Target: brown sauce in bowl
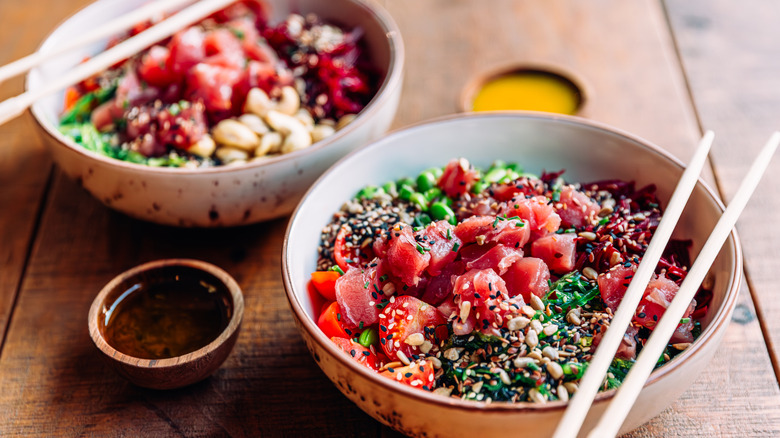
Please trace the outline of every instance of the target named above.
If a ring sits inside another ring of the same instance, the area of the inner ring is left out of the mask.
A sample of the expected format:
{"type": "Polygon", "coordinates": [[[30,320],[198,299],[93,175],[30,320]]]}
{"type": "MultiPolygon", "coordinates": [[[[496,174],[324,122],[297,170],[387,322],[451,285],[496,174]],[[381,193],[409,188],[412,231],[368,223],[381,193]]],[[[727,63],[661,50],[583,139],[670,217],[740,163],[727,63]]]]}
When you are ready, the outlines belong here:
{"type": "Polygon", "coordinates": [[[198,350],[216,339],[227,328],[232,312],[232,301],[229,291],[221,282],[177,275],[159,282],[139,282],[128,287],[113,303],[105,314],[103,333],[106,340],[113,348],[129,356],[146,359],[162,359],[180,356],[198,350]]]}

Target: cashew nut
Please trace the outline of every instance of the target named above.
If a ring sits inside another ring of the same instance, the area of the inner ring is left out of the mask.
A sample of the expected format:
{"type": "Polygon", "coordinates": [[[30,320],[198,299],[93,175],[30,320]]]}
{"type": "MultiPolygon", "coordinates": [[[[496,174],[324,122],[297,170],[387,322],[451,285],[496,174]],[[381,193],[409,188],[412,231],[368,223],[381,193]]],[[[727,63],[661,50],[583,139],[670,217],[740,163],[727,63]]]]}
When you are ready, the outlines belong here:
{"type": "Polygon", "coordinates": [[[218,123],[212,132],[213,138],[218,143],[227,146],[241,149],[247,151],[253,151],[260,143],[260,139],[249,127],[238,121],[230,119],[226,119],[218,123]]]}
{"type": "Polygon", "coordinates": [[[281,89],[281,96],[274,109],[277,111],[287,115],[294,115],[300,109],[300,96],[297,90],[290,86],[286,86],[281,89]]]}
{"type": "Polygon", "coordinates": [[[295,113],[294,117],[302,123],[307,129],[311,130],[314,126],[315,122],[308,110],[302,108],[295,113]]]}
{"type": "Polygon", "coordinates": [[[216,149],[216,156],[224,163],[229,164],[233,162],[240,161],[246,161],[248,157],[248,153],[244,150],[228,147],[221,147],[216,149]]]}
{"type": "Polygon", "coordinates": [[[340,118],[337,123],[336,127],[337,131],[343,128],[354,120],[357,116],[354,114],[347,114],[340,118]]]}
{"type": "Polygon", "coordinates": [[[285,138],[281,148],[281,153],[288,153],[297,150],[304,149],[312,144],[312,138],[305,126],[298,120],[291,116],[280,113],[276,111],[269,111],[266,117],[266,122],[275,130],[285,135],[285,138]]]}
{"type": "Polygon", "coordinates": [[[244,111],[255,114],[263,118],[269,110],[273,109],[274,104],[266,92],[259,88],[253,88],[248,92],[245,104],[244,111]]]}
{"type": "Polygon", "coordinates": [[[282,135],[277,132],[270,132],[262,137],[260,141],[260,145],[256,149],[254,153],[255,157],[259,157],[271,153],[275,153],[280,152],[283,141],[282,135]]]}
{"type": "Polygon", "coordinates": [[[329,125],[323,124],[319,124],[314,126],[311,132],[312,141],[317,142],[326,138],[335,133],[334,127],[329,125]]]}
{"type": "Polygon", "coordinates": [[[256,135],[262,136],[270,132],[269,128],[263,120],[258,116],[251,113],[247,113],[240,116],[238,120],[245,125],[251,129],[256,135]]]}
{"type": "Polygon", "coordinates": [[[192,144],[188,150],[191,153],[197,155],[201,157],[209,157],[213,153],[216,148],[215,142],[209,134],[205,134],[203,137],[193,144],[192,144]]]}
{"type": "Polygon", "coordinates": [[[282,145],[281,150],[282,153],[288,153],[303,149],[309,147],[312,143],[312,138],[308,131],[303,131],[297,130],[292,132],[286,136],[282,145]]]}

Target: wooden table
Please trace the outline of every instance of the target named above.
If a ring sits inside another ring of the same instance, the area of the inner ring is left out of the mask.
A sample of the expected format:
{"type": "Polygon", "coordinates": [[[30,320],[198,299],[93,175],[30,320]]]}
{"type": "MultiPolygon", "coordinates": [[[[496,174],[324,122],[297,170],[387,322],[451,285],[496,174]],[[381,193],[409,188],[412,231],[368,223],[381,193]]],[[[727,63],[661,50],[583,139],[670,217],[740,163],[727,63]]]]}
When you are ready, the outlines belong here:
{"type": "MultiPolygon", "coordinates": [[[[238,229],[214,230],[173,229],[136,221],[106,208],[53,167],[28,115],[0,128],[0,435],[203,436],[396,436],[346,400],[318,369],[297,334],[283,294],[279,260],[286,218],[238,229]],[[233,355],[211,379],[181,390],[159,392],[137,388],[120,379],[101,359],[87,332],[86,315],[94,295],[111,277],[141,262],[168,257],[193,257],[213,262],[233,274],[245,292],[247,306],[243,328],[233,355]]],[[[587,116],[648,138],[687,162],[703,127],[718,132],[706,177],[728,202],[754,154],[778,125],[780,52],[777,28],[780,4],[752,0],[738,3],[725,0],[611,1],[517,1],[387,0],[386,5],[397,21],[407,44],[406,79],[395,128],[456,111],[456,99],[465,83],[476,73],[511,62],[539,61],[556,63],[581,74],[594,91],[587,116]]],[[[745,286],[723,344],[713,361],[677,402],[629,436],[780,436],[780,394],[777,377],[780,300],[774,300],[780,233],[774,217],[780,214],[780,160],[775,160],[739,225],[745,256],[745,286]]],[[[0,1],[0,64],[31,52],[51,28],[88,0],[43,0],[23,2],[0,1]]],[[[0,87],[3,97],[21,92],[23,81],[15,78],[0,87]]]]}

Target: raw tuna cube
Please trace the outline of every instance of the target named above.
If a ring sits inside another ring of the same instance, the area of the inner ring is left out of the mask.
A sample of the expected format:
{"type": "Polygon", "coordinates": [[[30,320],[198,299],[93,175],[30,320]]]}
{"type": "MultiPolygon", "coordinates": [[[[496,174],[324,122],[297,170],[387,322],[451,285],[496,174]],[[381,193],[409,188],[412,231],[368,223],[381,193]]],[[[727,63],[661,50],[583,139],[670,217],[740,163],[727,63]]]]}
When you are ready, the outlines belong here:
{"type": "Polygon", "coordinates": [[[443,220],[429,224],[423,231],[417,234],[422,239],[417,241],[425,248],[429,248],[430,262],[427,268],[427,272],[432,276],[437,276],[441,273],[443,268],[456,259],[458,253],[456,248],[462,247],[462,241],[454,234],[454,227],[448,222],[443,220]]]}
{"type": "Polygon", "coordinates": [[[542,298],[549,290],[550,271],[545,262],[539,258],[527,257],[519,260],[509,267],[507,271],[501,275],[505,282],[510,297],[519,295],[522,296],[525,302],[530,302],[531,295],[535,295],[542,298]]]}
{"type": "Polygon", "coordinates": [[[576,190],[573,186],[567,185],[562,188],[560,194],[560,201],[554,204],[556,213],[560,216],[563,226],[567,227],[581,227],[592,223],[598,219],[598,213],[600,209],[600,205],[580,191],[576,190]]]}
{"type": "Polygon", "coordinates": [[[409,286],[417,286],[423,273],[428,266],[431,260],[431,255],[417,242],[410,226],[401,224],[398,224],[389,231],[389,238],[386,243],[385,260],[387,262],[388,270],[391,274],[399,279],[405,284],[409,286]]]}
{"type": "Polygon", "coordinates": [[[351,327],[358,327],[362,321],[364,327],[376,324],[380,311],[376,306],[383,297],[376,291],[381,289],[375,267],[366,269],[351,268],[335,282],[336,299],[342,312],[342,317],[345,325],[351,327]]]}
{"type": "Polygon", "coordinates": [[[564,274],[569,272],[574,269],[576,258],[576,241],[577,235],[573,233],[565,233],[561,234],[551,234],[540,238],[532,243],[531,255],[541,259],[547,264],[550,271],[560,274],[564,274]]]}
{"type": "Polygon", "coordinates": [[[502,275],[514,264],[523,257],[523,250],[499,244],[489,249],[475,259],[467,262],[465,267],[470,270],[475,269],[479,270],[486,269],[493,269],[497,274],[502,275]]]}

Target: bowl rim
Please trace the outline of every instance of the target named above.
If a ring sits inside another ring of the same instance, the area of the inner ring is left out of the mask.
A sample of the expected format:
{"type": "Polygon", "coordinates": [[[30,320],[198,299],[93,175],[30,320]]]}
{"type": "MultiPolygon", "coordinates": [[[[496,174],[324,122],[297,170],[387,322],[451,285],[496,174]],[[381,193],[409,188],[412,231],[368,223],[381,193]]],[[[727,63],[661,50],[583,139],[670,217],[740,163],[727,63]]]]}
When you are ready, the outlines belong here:
{"type": "MultiPolygon", "coordinates": [[[[88,159],[92,159],[115,170],[141,171],[162,175],[216,175],[241,170],[250,170],[261,169],[274,164],[294,160],[311,152],[315,152],[337,142],[366,123],[390,101],[393,90],[402,85],[405,57],[405,48],[399,27],[387,10],[375,1],[367,0],[343,0],[357,5],[369,14],[384,32],[389,50],[389,60],[388,69],[384,79],[374,96],[353,121],[327,138],[313,144],[307,148],[259,161],[245,163],[240,166],[226,165],[202,168],[193,168],[157,167],[133,163],[108,157],[88,150],[60,132],[43,114],[40,101],[33,104],[29,109],[36,123],[50,136],[56,140],[59,146],[63,146],[88,159]]],[[[86,5],[64,19],[50,32],[44,38],[36,51],[41,51],[46,45],[51,44],[53,34],[77,15],[84,13],[95,4],[103,0],[97,0],[86,5]]],[[[30,91],[31,74],[40,72],[38,66],[25,75],[24,91],[30,91]]]]}
{"type": "Polygon", "coordinates": [[[221,347],[239,330],[244,311],[244,299],[240,287],[234,278],[222,269],[210,263],[193,259],[162,259],[141,264],[123,272],[112,279],[103,287],[92,302],[88,315],[88,329],[93,342],[102,353],[111,359],[120,363],[137,368],[159,370],[188,364],[209,356],[217,357],[212,354],[221,347]],[[101,332],[98,321],[102,314],[101,310],[108,295],[124,282],[142,273],[172,267],[182,267],[202,271],[215,277],[226,286],[231,297],[233,310],[227,326],[215,339],[204,346],[187,354],[163,359],[146,359],[128,355],[114,348],[105,338],[101,332]]]}
{"type": "MultiPolygon", "coordinates": [[[[682,161],[660,147],[641,137],[603,123],[575,116],[529,111],[497,111],[489,112],[452,114],[420,122],[391,132],[379,140],[370,143],[351,152],[334,164],[311,185],[291,215],[285,234],[282,252],[282,277],[289,305],[299,323],[299,330],[305,330],[318,344],[338,362],[353,372],[391,392],[397,392],[404,396],[444,408],[466,411],[493,412],[505,412],[528,411],[543,412],[564,410],[569,401],[552,401],[542,404],[527,402],[490,402],[466,400],[443,396],[413,388],[383,377],[344,355],[320,330],[304,309],[295,293],[288,261],[290,234],[295,223],[299,220],[299,212],[313,190],[323,182],[324,178],[354,156],[376,147],[397,136],[433,126],[483,118],[540,119],[578,125],[620,137],[635,143],[646,150],[667,160],[682,171],[685,167],[682,161]]],[[[730,281],[723,303],[708,326],[691,345],[663,366],[653,371],[642,388],[648,387],[687,362],[701,350],[705,344],[712,342],[716,332],[729,323],[729,317],[733,311],[742,282],[742,250],[738,234],[735,227],[729,234],[735,245],[731,255],[735,261],[730,274],[730,281]]],[[[720,198],[700,177],[697,182],[723,212],[725,207],[720,198]]],[[[617,388],[596,393],[594,404],[609,400],[616,394],[617,388]]]]}

